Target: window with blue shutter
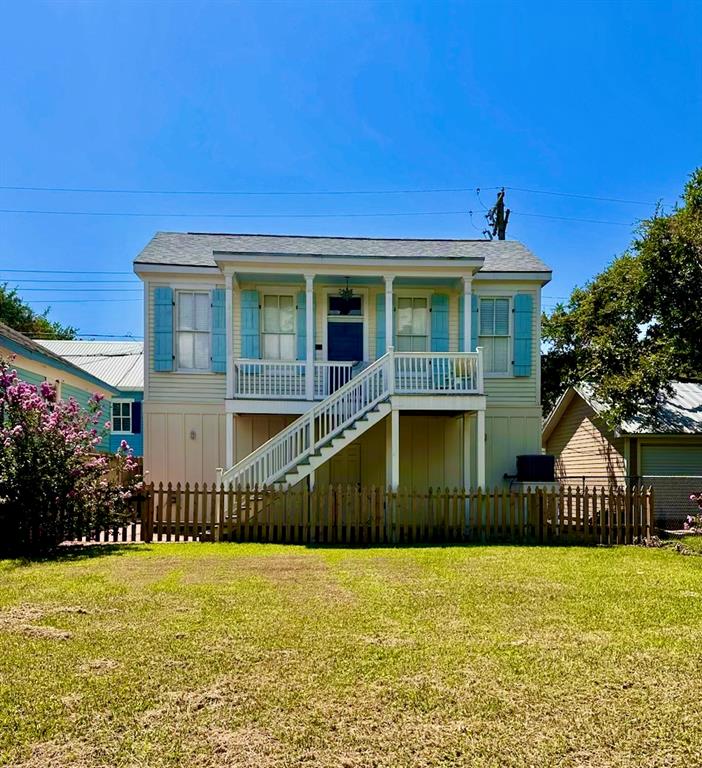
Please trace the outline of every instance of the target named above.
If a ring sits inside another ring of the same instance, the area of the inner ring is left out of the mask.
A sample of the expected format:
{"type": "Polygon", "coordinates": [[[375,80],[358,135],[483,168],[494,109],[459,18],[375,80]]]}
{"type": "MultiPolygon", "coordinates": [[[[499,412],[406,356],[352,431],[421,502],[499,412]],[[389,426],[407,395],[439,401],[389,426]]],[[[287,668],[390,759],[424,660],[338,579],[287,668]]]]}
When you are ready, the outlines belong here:
{"type": "Polygon", "coordinates": [[[510,350],[510,299],[506,297],[481,297],[479,301],[480,306],[479,317],[479,344],[483,349],[484,369],[486,373],[503,374],[508,375],[510,368],[511,359],[510,350]]]}
{"type": "Polygon", "coordinates": [[[225,289],[217,288],[212,291],[211,312],[212,333],[211,346],[211,370],[216,373],[225,373],[226,371],[226,295],[225,289]]]}
{"type": "Polygon", "coordinates": [[[385,293],[380,293],[376,295],[376,359],[381,357],[386,351],[386,330],[385,293]]]}
{"type": "Polygon", "coordinates": [[[160,286],[154,289],[154,347],[153,370],[157,372],[173,371],[174,354],[173,339],[174,312],[173,288],[160,286]]]}
{"type": "Polygon", "coordinates": [[[259,308],[259,293],[255,290],[245,290],[240,292],[241,312],[241,354],[243,358],[256,359],[260,358],[259,308]]]}
{"type": "Polygon", "coordinates": [[[527,377],[531,375],[533,336],[533,295],[528,293],[517,293],[514,298],[514,355],[513,366],[514,376],[521,377],[527,377]]]}
{"type": "Polygon", "coordinates": [[[433,294],[431,301],[431,352],[449,352],[449,297],[445,294],[433,294]]]}

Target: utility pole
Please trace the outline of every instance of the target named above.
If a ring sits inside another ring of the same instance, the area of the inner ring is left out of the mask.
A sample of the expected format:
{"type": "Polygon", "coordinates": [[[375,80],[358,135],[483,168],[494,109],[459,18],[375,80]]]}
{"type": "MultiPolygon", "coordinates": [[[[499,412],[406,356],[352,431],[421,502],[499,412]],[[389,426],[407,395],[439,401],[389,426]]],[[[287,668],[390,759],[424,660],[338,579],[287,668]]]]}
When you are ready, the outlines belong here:
{"type": "Polygon", "coordinates": [[[491,240],[495,237],[500,240],[505,240],[507,227],[510,214],[510,209],[505,209],[504,196],[505,198],[505,191],[503,187],[498,193],[495,205],[489,210],[485,217],[489,225],[489,229],[484,230],[484,234],[491,240]]]}

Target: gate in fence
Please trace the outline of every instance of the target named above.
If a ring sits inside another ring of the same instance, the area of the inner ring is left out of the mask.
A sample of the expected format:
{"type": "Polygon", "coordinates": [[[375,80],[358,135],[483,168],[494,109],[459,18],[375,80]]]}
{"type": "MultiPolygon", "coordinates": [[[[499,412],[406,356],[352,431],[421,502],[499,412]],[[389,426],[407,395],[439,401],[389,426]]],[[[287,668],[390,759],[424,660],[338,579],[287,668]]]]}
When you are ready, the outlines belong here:
{"type": "Polygon", "coordinates": [[[654,529],[654,491],[649,488],[564,488],[560,490],[528,489],[524,492],[438,489],[422,493],[379,488],[331,487],[324,489],[235,488],[222,485],[151,485],[133,505],[131,519],[120,526],[99,533],[94,540],[104,542],[200,541],[271,542],[360,545],[479,542],[502,542],[551,544],[630,544],[652,536],[654,529]]]}

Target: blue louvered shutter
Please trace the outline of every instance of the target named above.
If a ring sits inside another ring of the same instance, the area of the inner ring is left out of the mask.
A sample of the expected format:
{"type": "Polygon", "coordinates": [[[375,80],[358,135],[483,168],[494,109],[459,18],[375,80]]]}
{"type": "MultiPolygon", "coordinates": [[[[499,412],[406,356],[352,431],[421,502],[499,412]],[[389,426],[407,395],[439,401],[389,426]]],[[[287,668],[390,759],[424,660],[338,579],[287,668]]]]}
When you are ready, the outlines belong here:
{"type": "Polygon", "coordinates": [[[431,301],[431,352],[449,352],[449,297],[445,294],[433,294],[431,301]]]}
{"type": "Polygon", "coordinates": [[[132,428],[131,430],[132,434],[141,434],[142,428],[142,405],[141,401],[135,401],[137,400],[131,402],[131,412],[132,428]]]}
{"type": "Polygon", "coordinates": [[[478,312],[479,300],[477,295],[471,293],[471,345],[469,351],[473,352],[477,349],[478,343],[478,312]]]}
{"type": "Polygon", "coordinates": [[[514,298],[514,355],[513,366],[514,376],[526,377],[531,375],[531,366],[533,335],[532,323],[533,317],[533,296],[528,293],[517,293],[514,298]]]}
{"type": "Polygon", "coordinates": [[[259,306],[259,293],[255,290],[245,290],[240,293],[241,309],[241,351],[242,357],[250,359],[260,359],[259,306]]]}
{"type": "Polygon", "coordinates": [[[157,372],[163,372],[172,371],[174,367],[174,346],[173,339],[174,311],[173,288],[160,286],[154,289],[154,347],[153,370],[157,372]]]}
{"type": "Polygon", "coordinates": [[[217,288],[212,291],[211,298],[212,314],[211,312],[212,324],[212,341],[211,370],[216,373],[226,373],[226,367],[226,294],[225,289],[217,288]]]}
{"type": "Polygon", "coordinates": [[[464,351],[464,323],[465,301],[465,295],[459,295],[458,312],[458,351],[463,352],[464,351]]]}
{"type": "Polygon", "coordinates": [[[376,359],[381,357],[386,351],[386,330],[385,293],[380,293],[376,295],[376,359]]]}
{"type": "Polygon", "coordinates": [[[306,346],[307,342],[306,333],[306,292],[300,291],[297,295],[296,326],[297,324],[297,360],[306,360],[306,346]]]}

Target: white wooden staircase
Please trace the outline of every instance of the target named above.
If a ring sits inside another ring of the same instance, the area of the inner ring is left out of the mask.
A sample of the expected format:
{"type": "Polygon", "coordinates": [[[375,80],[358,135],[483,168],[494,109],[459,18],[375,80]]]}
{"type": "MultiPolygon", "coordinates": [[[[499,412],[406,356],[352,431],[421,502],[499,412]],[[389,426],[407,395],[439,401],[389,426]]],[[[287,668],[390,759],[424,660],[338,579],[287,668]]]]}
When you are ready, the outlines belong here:
{"type": "Polygon", "coordinates": [[[458,395],[482,393],[482,361],[480,351],[472,353],[397,353],[391,348],[385,354],[242,460],[222,473],[220,479],[224,484],[242,488],[282,483],[289,487],[302,480],[390,413],[393,394],[458,395]]]}

